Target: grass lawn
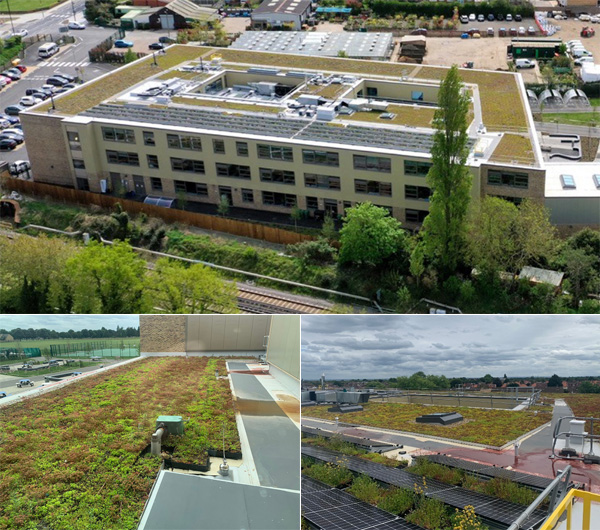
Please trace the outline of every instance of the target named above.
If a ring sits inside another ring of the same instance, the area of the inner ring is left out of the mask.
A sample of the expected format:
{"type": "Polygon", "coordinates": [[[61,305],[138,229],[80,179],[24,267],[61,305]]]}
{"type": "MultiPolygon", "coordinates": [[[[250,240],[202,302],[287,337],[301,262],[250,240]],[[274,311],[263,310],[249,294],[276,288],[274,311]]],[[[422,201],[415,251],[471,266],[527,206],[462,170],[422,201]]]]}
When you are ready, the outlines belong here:
{"type": "Polygon", "coordinates": [[[372,122],[382,124],[387,124],[422,127],[431,127],[434,115],[436,109],[431,107],[425,107],[402,105],[389,105],[386,113],[392,113],[396,115],[393,119],[379,119],[382,112],[376,111],[372,111],[356,112],[350,116],[345,116],[339,118],[350,121],[355,121],[372,122]]]}
{"type": "Polygon", "coordinates": [[[555,122],[571,125],[594,126],[600,125],[600,112],[575,112],[571,113],[543,113],[543,121],[546,123],[551,123],[555,122]]]}
{"type": "Polygon", "coordinates": [[[229,101],[220,101],[208,99],[200,99],[177,97],[173,97],[171,102],[175,103],[189,105],[196,105],[202,107],[217,107],[224,110],[226,109],[247,111],[250,112],[255,112],[278,113],[283,111],[283,107],[268,106],[251,103],[240,103],[229,101]]]}
{"type": "Polygon", "coordinates": [[[80,344],[106,342],[106,347],[119,348],[122,342],[127,350],[128,346],[135,347],[139,346],[140,338],[138,337],[131,337],[129,338],[99,338],[77,339],[58,339],[36,340],[26,340],[3,343],[2,344],[1,348],[15,348],[19,349],[26,348],[49,348],[50,345],[67,344],[71,344],[75,345],[80,344]]]}
{"type": "MultiPolygon", "coordinates": [[[[395,404],[381,404],[369,403],[364,406],[364,411],[344,414],[340,419],[344,422],[436,436],[494,446],[500,446],[542,425],[551,419],[551,413],[540,413],[536,415],[528,411],[489,410],[464,407],[453,407],[395,404]],[[423,424],[417,424],[415,418],[421,415],[439,412],[453,412],[459,412],[465,418],[462,422],[446,426],[423,424]]],[[[333,420],[340,414],[327,412],[328,406],[311,407],[306,416],[333,420]]]]}
{"type": "MultiPolygon", "coordinates": [[[[21,12],[30,12],[49,8],[61,2],[58,0],[10,0],[10,9],[12,13],[21,12]]],[[[4,13],[8,13],[7,6],[7,0],[0,0],[0,11],[4,13]]]]}
{"type": "Polygon", "coordinates": [[[196,358],[171,357],[144,359],[103,373],[80,379],[69,385],[19,403],[0,408],[2,431],[0,458],[0,529],[105,530],[132,530],[137,528],[144,505],[160,467],[160,457],[139,454],[148,446],[158,415],[180,415],[187,421],[183,437],[170,436],[168,445],[173,447],[173,458],[186,463],[206,462],[208,448],[222,448],[222,428],[225,424],[225,448],[231,451],[241,451],[229,381],[213,377],[215,369],[225,373],[225,359],[204,357],[196,358]]]}
{"type": "Polygon", "coordinates": [[[600,107],[600,98],[588,98],[591,106],[594,107],[600,107]]]}

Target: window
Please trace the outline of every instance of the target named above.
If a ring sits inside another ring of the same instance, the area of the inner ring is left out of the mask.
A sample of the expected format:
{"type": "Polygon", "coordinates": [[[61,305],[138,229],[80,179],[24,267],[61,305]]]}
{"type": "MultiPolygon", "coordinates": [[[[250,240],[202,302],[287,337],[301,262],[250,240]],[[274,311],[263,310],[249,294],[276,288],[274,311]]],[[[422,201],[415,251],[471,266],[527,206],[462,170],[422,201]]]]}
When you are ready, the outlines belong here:
{"type": "Polygon", "coordinates": [[[243,187],[241,191],[242,193],[242,202],[251,203],[255,202],[254,201],[254,197],[253,190],[249,189],[243,189],[243,187]]]}
{"type": "Polygon", "coordinates": [[[380,205],[374,204],[379,208],[383,208],[381,209],[387,210],[390,216],[393,216],[393,208],[390,206],[380,205]]]}
{"type": "Polygon", "coordinates": [[[226,199],[228,204],[232,206],[233,202],[232,188],[227,186],[219,186],[218,189],[219,193],[219,197],[222,199],[224,196],[226,199]]]}
{"type": "Polygon", "coordinates": [[[410,199],[423,200],[428,201],[431,194],[430,188],[422,186],[405,185],[405,198],[410,199]]]}
{"type": "Polygon", "coordinates": [[[524,198],[518,197],[500,196],[494,195],[494,196],[507,201],[517,206],[518,206],[522,203],[523,199],[524,198]]]}
{"type": "Polygon", "coordinates": [[[186,135],[167,134],[167,143],[170,148],[177,149],[197,150],[200,151],[202,150],[202,143],[200,138],[186,135]]]}
{"type": "Polygon", "coordinates": [[[248,145],[246,142],[236,142],[236,151],[238,156],[248,157],[249,156],[248,145]]]}
{"type": "Polygon", "coordinates": [[[109,141],[128,143],[135,143],[135,135],[133,130],[129,129],[118,128],[108,127],[102,127],[102,132],[104,140],[109,141]]]}
{"type": "Polygon", "coordinates": [[[293,161],[293,151],[291,147],[276,146],[261,144],[257,145],[258,157],[261,158],[289,161],[293,161]]]}
{"type": "Polygon", "coordinates": [[[156,155],[152,155],[148,154],[147,157],[147,163],[149,168],[153,168],[158,169],[159,167],[158,156],[156,155]]]}
{"type": "Polygon", "coordinates": [[[308,164],[323,165],[339,167],[339,154],[334,152],[330,152],[313,150],[303,150],[303,162],[308,164]]]}
{"type": "Polygon", "coordinates": [[[273,192],[263,191],[262,194],[263,204],[266,205],[282,206],[284,207],[291,208],[296,205],[296,195],[292,194],[279,193],[273,192]]]}
{"type": "Polygon", "coordinates": [[[250,179],[251,175],[250,166],[243,166],[232,164],[216,163],[217,176],[221,177],[225,177],[245,179],[250,179]]]}
{"type": "Polygon", "coordinates": [[[392,196],[392,190],[391,183],[372,181],[363,180],[359,179],[355,179],[355,192],[365,194],[385,196],[392,196]]]}
{"type": "Polygon", "coordinates": [[[106,152],[108,163],[136,166],[139,166],[139,158],[137,153],[123,152],[108,150],[106,152]]]}
{"type": "Polygon", "coordinates": [[[338,213],[338,205],[336,200],[332,199],[324,199],[324,208],[327,213],[328,214],[333,217],[337,217],[338,213]]]}
{"type": "Polygon", "coordinates": [[[267,182],[273,182],[287,184],[295,184],[295,175],[294,171],[281,170],[268,168],[260,168],[260,180],[267,182]]]}
{"type": "Polygon", "coordinates": [[[208,197],[208,189],[207,184],[203,183],[191,182],[175,180],[174,183],[175,187],[175,191],[181,193],[181,192],[191,194],[208,197]]]}
{"type": "Polygon", "coordinates": [[[414,101],[423,101],[424,97],[424,93],[421,91],[411,91],[411,100],[414,101]]]}
{"type": "Polygon", "coordinates": [[[74,131],[68,131],[67,134],[70,147],[70,149],[75,150],[81,150],[81,146],[79,133],[74,131]]]}
{"type": "Polygon", "coordinates": [[[350,201],[343,201],[343,208],[344,214],[346,214],[348,209],[352,207],[352,202],[350,201]]]}
{"type": "Polygon", "coordinates": [[[488,170],[488,184],[493,185],[506,186],[527,189],[528,187],[528,174],[516,173],[494,170],[488,170]]]}
{"type": "Polygon", "coordinates": [[[405,218],[406,222],[418,223],[422,223],[429,211],[410,209],[406,209],[405,214],[405,218]]]}
{"type": "Polygon", "coordinates": [[[155,146],[155,143],[154,132],[148,131],[143,131],[143,137],[144,145],[151,146],[155,146]]]}
{"type": "Polygon", "coordinates": [[[213,147],[214,153],[219,154],[225,154],[225,144],[223,140],[213,140],[213,147]]]}
{"type": "Polygon", "coordinates": [[[561,182],[563,190],[564,189],[576,189],[576,184],[573,176],[571,175],[562,174],[560,177],[561,182]]]}
{"type": "Polygon", "coordinates": [[[306,208],[308,209],[312,209],[316,210],[319,209],[318,198],[316,197],[306,197],[306,208]]]}
{"type": "Polygon", "coordinates": [[[304,173],[305,187],[312,187],[325,189],[340,190],[340,177],[323,175],[315,174],[310,174],[304,173]]]}
{"type": "Polygon", "coordinates": [[[384,172],[391,173],[391,160],[388,158],[372,156],[354,155],[354,168],[363,170],[384,172]]]}
{"type": "Polygon", "coordinates": [[[594,184],[597,189],[600,189],[600,174],[595,174],[592,176],[594,184]]]}
{"type": "Polygon", "coordinates": [[[377,87],[367,86],[366,88],[367,96],[370,97],[377,97],[378,95],[378,89],[377,87]]]}
{"type": "Polygon", "coordinates": [[[421,162],[408,160],[404,160],[404,171],[405,175],[426,176],[433,164],[426,162],[421,162]]]}
{"type": "Polygon", "coordinates": [[[162,186],[162,182],[161,178],[155,177],[150,177],[150,179],[151,189],[155,191],[162,191],[163,187],[162,186]]]}
{"type": "Polygon", "coordinates": [[[172,170],[176,171],[189,172],[203,174],[205,173],[205,169],[204,162],[199,160],[191,160],[187,159],[175,158],[171,157],[171,164],[172,170]]]}
{"type": "Polygon", "coordinates": [[[89,186],[89,182],[87,178],[85,178],[77,177],[76,179],[77,189],[85,191],[89,191],[90,190],[89,186]]]}
{"type": "Polygon", "coordinates": [[[80,159],[74,159],[76,158],[72,159],[74,168],[77,169],[85,169],[85,164],[84,160],[80,159]]]}

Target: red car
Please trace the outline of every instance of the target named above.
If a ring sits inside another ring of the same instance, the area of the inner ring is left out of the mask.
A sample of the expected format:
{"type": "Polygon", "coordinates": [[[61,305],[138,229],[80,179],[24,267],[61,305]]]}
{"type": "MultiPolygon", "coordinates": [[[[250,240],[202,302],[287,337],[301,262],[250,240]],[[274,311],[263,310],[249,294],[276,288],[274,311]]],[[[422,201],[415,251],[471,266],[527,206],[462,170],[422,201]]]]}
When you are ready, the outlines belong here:
{"type": "Polygon", "coordinates": [[[15,68],[16,68],[22,72],[26,72],[27,71],[27,67],[23,65],[16,65],[15,68]]]}

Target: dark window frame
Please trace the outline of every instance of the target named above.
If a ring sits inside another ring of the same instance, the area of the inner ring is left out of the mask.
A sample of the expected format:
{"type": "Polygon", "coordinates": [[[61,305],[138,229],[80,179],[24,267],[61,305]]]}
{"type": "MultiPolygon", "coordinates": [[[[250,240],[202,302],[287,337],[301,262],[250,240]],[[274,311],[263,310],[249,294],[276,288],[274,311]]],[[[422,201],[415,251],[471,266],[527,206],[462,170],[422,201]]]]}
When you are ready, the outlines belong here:
{"type": "Polygon", "coordinates": [[[283,170],[271,168],[259,168],[259,174],[261,182],[269,182],[279,184],[291,185],[295,185],[295,172],[291,170],[283,170]]]}
{"type": "Polygon", "coordinates": [[[132,152],[118,151],[110,150],[106,150],[106,154],[108,163],[112,164],[125,165],[139,167],[139,157],[138,153],[132,152]]]}
{"type": "Polygon", "coordinates": [[[136,144],[135,135],[135,131],[131,129],[116,127],[101,126],[104,141],[132,144],[136,144]]]}
{"type": "Polygon", "coordinates": [[[339,167],[339,153],[335,152],[310,149],[303,149],[302,151],[303,163],[307,164],[328,166],[335,167],[339,167]]]}
{"type": "Polygon", "coordinates": [[[353,154],[353,165],[354,169],[368,171],[374,171],[387,173],[391,173],[391,159],[392,158],[368,155],[359,155],[353,154]]]}

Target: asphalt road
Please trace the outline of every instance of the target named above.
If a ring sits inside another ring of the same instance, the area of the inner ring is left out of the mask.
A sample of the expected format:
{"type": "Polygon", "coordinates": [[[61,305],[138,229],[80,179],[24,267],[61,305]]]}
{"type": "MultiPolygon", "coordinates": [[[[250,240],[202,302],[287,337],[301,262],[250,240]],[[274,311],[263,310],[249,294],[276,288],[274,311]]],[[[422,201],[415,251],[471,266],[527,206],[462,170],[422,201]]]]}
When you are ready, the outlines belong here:
{"type": "MultiPolygon", "coordinates": [[[[45,41],[36,43],[26,49],[22,62],[28,69],[20,80],[12,83],[0,92],[0,113],[9,105],[17,104],[24,95],[27,88],[37,88],[45,84],[47,78],[57,72],[83,77],[84,82],[96,78],[114,69],[113,65],[89,62],[87,51],[114,33],[114,29],[90,26],[84,30],[70,30],[68,34],[75,37],[75,43],[62,47],[60,52],[47,60],[39,60],[38,49],[45,41]]],[[[29,36],[50,34],[54,36],[59,35],[59,28],[65,21],[73,20],[71,3],[67,2],[51,10],[15,18],[14,25],[16,30],[24,28],[28,30],[29,36]]],[[[0,153],[0,158],[9,162],[28,159],[25,143],[13,150],[0,153]]],[[[74,0],[77,21],[83,21],[84,0],[74,0]]],[[[0,33],[4,36],[12,32],[11,25],[7,22],[0,27],[0,33]]]]}

